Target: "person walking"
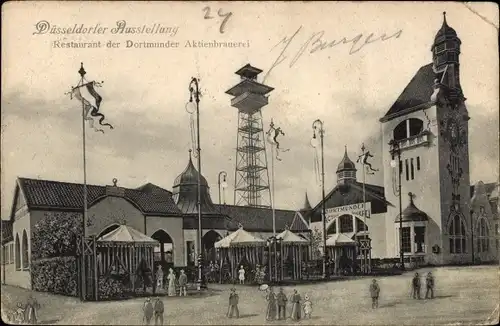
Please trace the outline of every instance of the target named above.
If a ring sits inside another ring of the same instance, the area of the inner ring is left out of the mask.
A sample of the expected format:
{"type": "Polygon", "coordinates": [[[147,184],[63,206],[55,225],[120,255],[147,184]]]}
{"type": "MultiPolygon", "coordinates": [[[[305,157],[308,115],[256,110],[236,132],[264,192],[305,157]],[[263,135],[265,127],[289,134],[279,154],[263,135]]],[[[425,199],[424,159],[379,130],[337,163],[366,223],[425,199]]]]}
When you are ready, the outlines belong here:
{"type": "Polygon", "coordinates": [[[239,308],[238,310],[239,297],[237,293],[235,288],[232,288],[231,291],[229,298],[229,305],[228,312],[227,314],[228,318],[232,318],[234,313],[236,318],[239,318],[239,308]]]}
{"type": "Polygon", "coordinates": [[[309,298],[308,295],[305,295],[305,300],[303,304],[304,312],[304,317],[305,319],[309,319],[311,318],[312,310],[312,303],[309,298]]]}
{"type": "Polygon", "coordinates": [[[152,303],[150,298],[147,298],[143,306],[143,312],[144,314],[143,321],[145,324],[146,325],[150,325],[154,310],[152,303]]]}
{"type": "Polygon", "coordinates": [[[294,320],[300,320],[301,318],[301,304],[300,306],[301,297],[298,293],[297,290],[294,290],[294,294],[293,294],[291,299],[292,305],[292,311],[291,318],[294,320]]]}
{"type": "Polygon", "coordinates": [[[176,284],[176,279],[175,274],[172,268],[169,269],[169,274],[167,278],[169,282],[168,283],[168,296],[175,296],[176,294],[176,288],[175,290],[176,284]]]}
{"type": "Polygon", "coordinates": [[[275,320],[276,318],[277,313],[276,296],[272,287],[269,287],[268,292],[266,296],[266,299],[268,303],[267,305],[266,320],[275,320]]]}
{"type": "Polygon", "coordinates": [[[421,286],[421,282],[420,277],[418,273],[415,273],[415,275],[413,279],[412,280],[412,293],[413,299],[421,299],[421,292],[420,294],[421,286]]]}
{"type": "Polygon", "coordinates": [[[154,305],[154,309],[155,325],[163,325],[164,303],[163,305],[162,299],[161,301],[159,297],[157,297],[154,305]]]}
{"type": "Polygon", "coordinates": [[[182,296],[187,296],[187,275],[186,275],[184,270],[181,270],[178,281],[180,291],[179,295],[182,296]]]}
{"type": "Polygon", "coordinates": [[[278,314],[278,319],[285,319],[287,318],[286,313],[286,305],[288,300],[286,296],[283,291],[283,288],[280,288],[280,290],[277,296],[278,314]]]}
{"type": "Polygon", "coordinates": [[[380,292],[380,288],[375,278],[372,282],[370,285],[370,295],[372,299],[372,309],[378,308],[378,301],[380,292]]]}
{"type": "Polygon", "coordinates": [[[161,265],[158,265],[156,273],[157,284],[157,288],[159,289],[163,289],[164,285],[164,273],[161,265]]]}
{"type": "Polygon", "coordinates": [[[428,272],[426,279],[426,290],[425,299],[429,298],[429,293],[430,295],[430,299],[433,299],[434,297],[434,277],[431,272],[428,272]]]}

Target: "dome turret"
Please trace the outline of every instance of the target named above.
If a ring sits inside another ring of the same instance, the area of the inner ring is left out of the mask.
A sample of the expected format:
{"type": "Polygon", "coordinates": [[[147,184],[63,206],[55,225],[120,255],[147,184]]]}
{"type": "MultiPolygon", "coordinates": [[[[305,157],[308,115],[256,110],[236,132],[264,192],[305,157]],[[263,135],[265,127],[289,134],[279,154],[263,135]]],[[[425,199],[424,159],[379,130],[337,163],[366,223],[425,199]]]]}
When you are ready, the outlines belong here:
{"type": "Polygon", "coordinates": [[[339,164],[336,172],[337,174],[337,183],[345,183],[351,181],[356,181],[356,174],[357,168],[356,170],[355,163],[348,157],[347,150],[347,146],[345,146],[345,151],[344,156],[340,163],[339,164]]]}
{"type": "MultiPolygon", "coordinates": [[[[191,149],[189,152],[189,161],[187,166],[183,172],[175,179],[173,187],[173,198],[175,203],[182,212],[186,214],[193,214],[198,213],[198,202],[197,198],[198,192],[198,180],[199,172],[194,166],[191,157],[191,149]]],[[[201,211],[205,214],[216,214],[217,212],[210,197],[208,184],[206,179],[201,174],[200,183],[200,193],[201,211]]]]}

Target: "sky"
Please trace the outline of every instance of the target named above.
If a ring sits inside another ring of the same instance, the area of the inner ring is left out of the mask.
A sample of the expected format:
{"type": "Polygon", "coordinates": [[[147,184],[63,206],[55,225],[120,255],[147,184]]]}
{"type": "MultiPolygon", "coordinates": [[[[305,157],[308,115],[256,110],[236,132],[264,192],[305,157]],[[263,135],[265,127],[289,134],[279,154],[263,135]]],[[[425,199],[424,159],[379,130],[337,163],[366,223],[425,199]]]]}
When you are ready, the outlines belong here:
{"type": "MultiPolygon", "coordinates": [[[[103,134],[87,129],[87,178],[89,184],[111,185],[114,177],[120,186],[134,188],[150,181],[171,191],[175,179],[186,167],[191,144],[189,115],[184,108],[189,98],[188,84],[192,76],[200,78],[201,95],[200,110],[202,172],[209,182],[213,201],[218,203],[218,172],[228,172],[227,203],[233,203],[237,113],[225,91],[239,82],[234,72],[248,63],[263,70],[266,84],[274,88],[263,111],[264,127],[268,128],[271,119],[286,132],[281,139],[281,147],[290,148],[275,165],[276,208],[298,209],[302,207],[306,191],[313,205],[319,202],[321,191],[313,170],[312,123],[315,119],[323,119],[325,130],[325,177],[327,192],[336,182],[335,171],[347,145],[350,158],[355,159],[363,142],[374,156],[374,166],[380,168],[381,148],[381,119],[420,67],[431,62],[431,46],[446,11],[448,24],[454,28],[462,41],[460,61],[461,81],[471,119],[469,125],[471,183],[478,181],[493,182],[498,179],[499,144],[498,47],[498,8],[492,3],[460,3],[450,2],[418,3],[279,2],[275,3],[191,2],[147,3],[119,2],[43,2],[9,3],[2,5],[1,218],[8,218],[17,176],[72,182],[83,182],[81,104],[64,94],[79,82],[80,61],[84,63],[87,80],[105,81],[98,91],[103,98],[100,110],[115,128],[103,134]],[[52,47],[53,41],[97,42],[127,42],[156,42],[177,41],[180,48],[160,49],[107,48],[76,49],[52,47]],[[45,20],[53,26],[62,27],[84,24],[89,27],[99,24],[109,29],[102,35],[74,35],[36,34],[36,24],[45,20]],[[176,35],[146,34],[121,35],[109,33],[119,20],[126,20],[127,26],[158,25],[178,28],[176,35]],[[184,43],[188,41],[240,41],[250,43],[248,48],[186,48],[184,43]],[[341,44],[320,50],[308,40],[321,38],[325,43],[353,38],[360,34],[364,35],[357,47],[341,44]],[[399,32],[399,36],[361,46],[367,36],[373,32],[372,40],[399,32]],[[221,31],[221,25],[227,13],[231,13],[221,31]],[[284,37],[291,42],[284,51],[284,37]],[[208,5],[211,19],[205,19],[208,5]]],[[[382,185],[382,173],[367,177],[367,183],[382,185]]]]}

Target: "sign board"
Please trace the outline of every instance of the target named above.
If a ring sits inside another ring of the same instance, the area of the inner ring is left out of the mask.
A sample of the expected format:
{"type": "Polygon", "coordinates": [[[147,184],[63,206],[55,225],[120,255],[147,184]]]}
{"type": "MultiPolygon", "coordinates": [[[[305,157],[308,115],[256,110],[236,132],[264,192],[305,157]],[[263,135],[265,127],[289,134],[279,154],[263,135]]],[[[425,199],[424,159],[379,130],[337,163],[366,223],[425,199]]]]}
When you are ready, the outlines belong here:
{"type": "Polygon", "coordinates": [[[326,213],[327,221],[329,221],[338,216],[345,214],[351,214],[360,216],[370,218],[371,214],[371,202],[366,202],[364,206],[363,203],[359,203],[348,205],[331,208],[326,209],[326,213]]]}

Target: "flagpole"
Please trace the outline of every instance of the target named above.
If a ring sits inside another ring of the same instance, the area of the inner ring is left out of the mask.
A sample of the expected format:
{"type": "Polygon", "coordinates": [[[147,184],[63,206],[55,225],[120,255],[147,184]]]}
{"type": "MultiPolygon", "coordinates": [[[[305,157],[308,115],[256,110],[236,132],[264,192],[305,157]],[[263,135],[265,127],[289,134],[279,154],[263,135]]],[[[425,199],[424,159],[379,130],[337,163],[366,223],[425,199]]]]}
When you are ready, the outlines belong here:
{"type": "MultiPolygon", "coordinates": [[[[362,151],[362,160],[363,180],[363,219],[364,225],[363,230],[365,233],[363,236],[364,239],[366,236],[366,209],[365,205],[366,201],[366,194],[365,187],[366,179],[365,181],[366,176],[365,161],[364,163],[365,147],[363,142],[361,149],[362,151]]],[[[367,264],[366,266],[367,260],[367,251],[363,251],[364,253],[362,258],[363,260],[363,272],[365,272],[366,274],[367,268],[367,264]]]]}
{"type": "Polygon", "coordinates": [[[271,163],[272,177],[272,202],[271,200],[272,207],[273,229],[273,240],[274,238],[273,244],[274,256],[275,276],[275,280],[278,281],[277,272],[277,254],[276,241],[277,243],[276,234],[276,229],[275,208],[275,181],[274,162],[275,148],[275,144],[271,144],[272,159],[271,163]]]}
{"type": "MultiPolygon", "coordinates": [[[[82,295],[82,300],[86,300],[86,277],[87,271],[85,261],[85,241],[87,234],[86,225],[87,227],[87,184],[86,161],[86,139],[85,116],[85,104],[82,96],[82,145],[83,167],[83,223],[82,230],[83,228],[82,249],[82,287],[81,291],[82,295]]],[[[83,66],[83,62],[82,61],[80,70],[78,72],[81,77],[80,86],[84,84],[84,76],[86,73],[83,66]]]]}

